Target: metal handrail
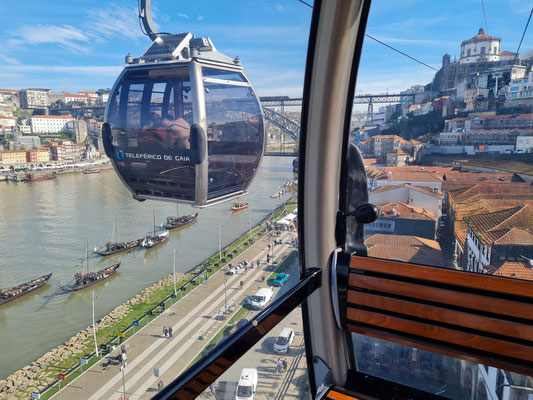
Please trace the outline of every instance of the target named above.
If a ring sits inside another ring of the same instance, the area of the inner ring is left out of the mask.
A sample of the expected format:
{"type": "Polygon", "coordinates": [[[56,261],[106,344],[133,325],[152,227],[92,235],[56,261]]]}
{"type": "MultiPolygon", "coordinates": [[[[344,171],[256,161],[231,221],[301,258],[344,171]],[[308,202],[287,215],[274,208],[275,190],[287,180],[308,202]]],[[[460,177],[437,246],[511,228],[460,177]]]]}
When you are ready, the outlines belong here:
{"type": "Polygon", "coordinates": [[[213,382],[234,364],[241,357],[257,343],[273,328],[317,289],[321,286],[321,279],[322,271],[318,268],[307,270],[306,275],[297,285],[233,334],[219,346],[215,348],[168,385],[152,398],[158,400],[183,400],[194,399],[198,396],[213,382]]]}

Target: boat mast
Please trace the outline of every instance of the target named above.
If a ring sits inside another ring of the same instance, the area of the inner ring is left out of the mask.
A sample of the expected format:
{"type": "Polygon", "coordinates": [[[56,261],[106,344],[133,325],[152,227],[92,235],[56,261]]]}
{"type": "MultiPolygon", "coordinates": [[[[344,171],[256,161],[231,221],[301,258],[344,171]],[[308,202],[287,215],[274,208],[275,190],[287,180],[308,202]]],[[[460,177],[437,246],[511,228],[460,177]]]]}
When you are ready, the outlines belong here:
{"type": "Polygon", "coordinates": [[[86,263],[87,273],[89,273],[89,240],[87,236],[86,249],[86,263]]]}
{"type": "Polygon", "coordinates": [[[154,238],[156,234],[156,230],[155,215],[155,209],[153,209],[153,229],[154,227],[153,233],[154,238]]]}
{"type": "Polygon", "coordinates": [[[117,220],[117,216],[115,213],[115,221],[114,225],[115,224],[114,228],[115,236],[114,240],[115,244],[118,243],[118,227],[117,220]]]}

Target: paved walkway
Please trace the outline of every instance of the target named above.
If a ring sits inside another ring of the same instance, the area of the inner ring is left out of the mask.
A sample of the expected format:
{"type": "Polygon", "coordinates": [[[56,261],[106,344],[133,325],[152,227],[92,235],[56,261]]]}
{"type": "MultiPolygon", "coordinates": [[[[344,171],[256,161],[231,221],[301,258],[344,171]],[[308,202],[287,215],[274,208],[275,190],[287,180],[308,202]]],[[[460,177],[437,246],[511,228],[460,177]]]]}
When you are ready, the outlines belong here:
{"type": "MultiPolygon", "coordinates": [[[[261,261],[261,268],[254,267],[246,272],[242,271],[235,275],[224,275],[224,268],[209,278],[208,282],[200,285],[140,330],[132,337],[124,342],[128,358],[126,366],[122,372],[119,365],[104,366],[108,360],[104,359],[96,364],[61,391],[61,398],[66,399],[120,399],[125,386],[126,397],[132,400],[150,398],[157,390],[158,381],[168,383],[184,371],[217,332],[225,325],[226,321],[220,321],[215,318],[216,314],[224,308],[226,297],[229,304],[241,304],[247,295],[255,294],[259,286],[266,286],[266,282],[262,284],[262,277],[267,277],[272,273],[270,268],[266,269],[266,256],[268,252],[269,239],[262,239],[231,261],[234,265],[244,260],[257,262],[261,261]],[[172,327],[174,333],[172,338],[165,338],[163,334],[163,326],[172,327]],[[154,378],[154,368],[159,368],[160,378],[154,378]],[[198,340],[202,333],[206,340],[198,340]],[[240,286],[241,279],[244,283],[241,290],[240,286]]],[[[294,249],[288,244],[292,239],[292,232],[284,232],[281,237],[283,244],[274,246],[273,253],[277,263],[294,249]]],[[[59,399],[57,394],[53,399],[59,399]]],[[[118,354],[116,350],[112,355],[118,354]]]]}

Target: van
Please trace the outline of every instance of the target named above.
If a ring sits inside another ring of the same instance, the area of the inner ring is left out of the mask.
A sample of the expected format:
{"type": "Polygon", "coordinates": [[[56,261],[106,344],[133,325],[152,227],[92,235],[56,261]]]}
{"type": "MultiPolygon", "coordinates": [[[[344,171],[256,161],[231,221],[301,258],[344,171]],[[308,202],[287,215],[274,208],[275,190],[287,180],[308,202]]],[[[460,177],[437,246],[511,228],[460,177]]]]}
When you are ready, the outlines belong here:
{"type": "Polygon", "coordinates": [[[266,305],[271,299],[273,294],[273,288],[272,287],[268,288],[259,288],[258,292],[253,296],[248,296],[247,301],[252,309],[263,309],[266,305]]]}
{"type": "Polygon", "coordinates": [[[241,373],[236,392],[235,396],[235,400],[253,400],[256,391],[257,385],[257,370],[253,368],[244,368],[241,373]]]}
{"type": "Polygon", "coordinates": [[[293,330],[290,328],[284,328],[276,339],[274,344],[273,349],[276,354],[286,354],[290,347],[295,336],[293,330]]]}

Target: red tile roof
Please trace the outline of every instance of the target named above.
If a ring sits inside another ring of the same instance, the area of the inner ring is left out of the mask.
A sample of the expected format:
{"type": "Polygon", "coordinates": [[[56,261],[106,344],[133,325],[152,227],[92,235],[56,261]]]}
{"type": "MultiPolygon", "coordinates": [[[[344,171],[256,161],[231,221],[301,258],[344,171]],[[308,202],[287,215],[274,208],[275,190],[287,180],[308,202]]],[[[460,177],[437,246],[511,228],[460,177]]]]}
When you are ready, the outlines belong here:
{"type": "Polygon", "coordinates": [[[377,234],[369,237],[365,240],[369,250],[369,256],[378,258],[396,260],[413,263],[423,264],[442,267],[446,266],[439,243],[435,241],[414,236],[377,234]]]}
{"type": "Polygon", "coordinates": [[[61,116],[45,115],[35,115],[30,117],[31,118],[43,118],[60,119],[74,119],[73,117],[69,115],[65,116],[61,116]]]}
{"type": "Polygon", "coordinates": [[[496,265],[492,265],[486,269],[488,273],[492,275],[525,280],[533,280],[533,269],[531,263],[527,261],[519,262],[515,262],[507,261],[496,265]]]}
{"type": "Polygon", "coordinates": [[[464,221],[460,220],[461,221],[455,221],[454,224],[454,234],[463,249],[464,249],[466,243],[467,231],[467,225],[464,221]]]}
{"type": "Polygon", "coordinates": [[[465,217],[464,220],[469,227],[483,244],[506,245],[513,245],[533,246],[533,207],[528,204],[525,205],[491,213],[473,215],[465,217]]]}
{"type": "Polygon", "coordinates": [[[502,51],[501,50],[500,55],[513,55],[517,54],[515,52],[507,51],[502,51]]]}
{"type": "Polygon", "coordinates": [[[431,188],[424,186],[415,186],[405,183],[407,184],[395,185],[384,185],[377,188],[370,193],[377,194],[375,193],[380,193],[405,187],[434,197],[440,198],[444,197],[441,191],[434,192],[431,188]]]}
{"type": "Polygon", "coordinates": [[[412,219],[425,220],[436,221],[435,217],[432,212],[426,210],[422,208],[410,205],[403,203],[392,202],[388,203],[377,204],[380,206],[380,216],[388,218],[399,218],[412,219]]]}

